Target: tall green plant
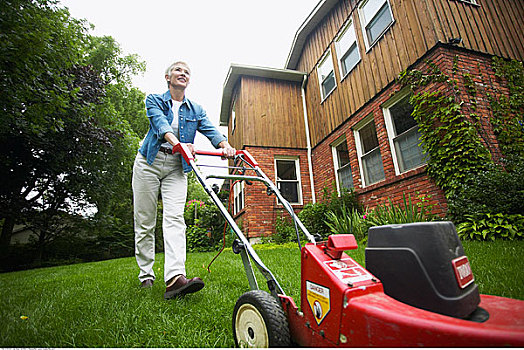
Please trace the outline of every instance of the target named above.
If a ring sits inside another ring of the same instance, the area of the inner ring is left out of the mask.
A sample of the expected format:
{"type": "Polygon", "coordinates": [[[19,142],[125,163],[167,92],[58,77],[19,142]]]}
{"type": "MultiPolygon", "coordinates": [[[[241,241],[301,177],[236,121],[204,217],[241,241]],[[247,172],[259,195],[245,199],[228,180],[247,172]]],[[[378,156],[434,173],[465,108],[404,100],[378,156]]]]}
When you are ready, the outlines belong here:
{"type": "Polygon", "coordinates": [[[431,213],[432,205],[424,205],[424,200],[422,200],[417,203],[413,203],[409,194],[407,200],[405,193],[403,193],[403,205],[394,205],[390,197],[388,200],[389,204],[377,205],[367,216],[368,223],[372,226],[376,226],[392,224],[399,224],[419,222],[430,221],[437,219],[435,215],[431,213]]]}
{"type": "Polygon", "coordinates": [[[344,204],[341,209],[341,215],[338,215],[332,211],[330,211],[326,214],[326,218],[325,223],[331,229],[331,233],[335,234],[346,233],[353,234],[358,241],[364,240],[367,235],[367,225],[363,221],[363,216],[356,209],[352,209],[348,210],[344,204]]]}

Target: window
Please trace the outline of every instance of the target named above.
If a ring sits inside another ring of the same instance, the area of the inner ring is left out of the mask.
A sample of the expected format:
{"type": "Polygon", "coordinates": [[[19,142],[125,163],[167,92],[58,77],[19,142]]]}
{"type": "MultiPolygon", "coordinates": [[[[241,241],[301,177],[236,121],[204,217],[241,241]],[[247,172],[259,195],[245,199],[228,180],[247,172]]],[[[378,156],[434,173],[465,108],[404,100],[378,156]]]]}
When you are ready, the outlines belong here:
{"type": "Polygon", "coordinates": [[[323,58],[321,62],[318,66],[318,76],[320,85],[321,93],[321,97],[323,101],[335,88],[336,84],[333,65],[330,49],[327,53],[323,58]]]}
{"type": "Polygon", "coordinates": [[[393,22],[393,17],[389,3],[389,0],[367,0],[360,6],[359,11],[362,27],[365,31],[364,38],[366,45],[368,49],[373,46],[386,31],[390,27],[393,22]]]}
{"type": "Polygon", "coordinates": [[[336,40],[337,57],[339,57],[340,63],[339,65],[342,77],[344,77],[357,65],[360,60],[360,55],[357,43],[356,38],[353,22],[351,19],[350,21],[344,29],[341,34],[336,40]]]}
{"type": "Polygon", "coordinates": [[[381,155],[374,120],[369,121],[363,126],[355,130],[355,137],[357,144],[357,153],[359,157],[359,162],[361,171],[361,175],[364,181],[363,186],[368,186],[385,179],[381,155]]]}
{"type": "Polygon", "coordinates": [[[337,189],[339,193],[341,193],[341,189],[345,188],[349,190],[354,187],[353,182],[352,173],[350,165],[350,161],[346,139],[344,138],[332,145],[332,151],[333,155],[334,167],[336,175],[336,179],[337,189]]]}
{"type": "Polygon", "coordinates": [[[234,215],[241,211],[244,207],[245,206],[244,195],[244,181],[241,181],[236,183],[233,187],[234,203],[233,213],[234,215]]]}
{"type": "Polygon", "coordinates": [[[299,164],[298,159],[275,159],[276,169],[277,187],[281,193],[284,198],[288,201],[293,204],[302,204],[302,196],[301,192],[299,164]]]}
{"type": "Polygon", "coordinates": [[[409,94],[402,94],[399,98],[395,98],[392,102],[383,109],[389,138],[395,165],[395,169],[397,174],[403,173],[419,166],[425,164],[423,149],[419,144],[420,136],[417,123],[412,116],[413,108],[409,102],[409,94]]]}

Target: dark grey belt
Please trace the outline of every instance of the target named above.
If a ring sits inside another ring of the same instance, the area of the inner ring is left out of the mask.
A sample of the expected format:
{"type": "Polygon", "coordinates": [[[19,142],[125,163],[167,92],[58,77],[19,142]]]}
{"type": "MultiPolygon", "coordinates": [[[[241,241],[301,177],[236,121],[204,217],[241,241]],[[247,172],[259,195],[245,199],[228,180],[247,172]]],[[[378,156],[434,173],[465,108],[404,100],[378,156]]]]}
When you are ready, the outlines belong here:
{"type": "Polygon", "coordinates": [[[168,147],[161,146],[159,150],[161,152],[168,154],[172,154],[172,148],[168,148],[168,147]]]}

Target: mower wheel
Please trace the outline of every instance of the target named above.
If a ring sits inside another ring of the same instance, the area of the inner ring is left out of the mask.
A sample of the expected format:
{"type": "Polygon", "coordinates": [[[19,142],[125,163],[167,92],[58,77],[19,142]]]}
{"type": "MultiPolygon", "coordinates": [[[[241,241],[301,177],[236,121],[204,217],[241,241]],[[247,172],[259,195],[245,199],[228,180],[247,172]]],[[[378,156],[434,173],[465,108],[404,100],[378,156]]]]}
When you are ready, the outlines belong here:
{"type": "Polygon", "coordinates": [[[237,347],[255,347],[259,348],[272,347],[287,347],[291,345],[291,340],[287,318],[281,306],[275,298],[265,291],[259,290],[253,290],[243,294],[236,303],[233,314],[233,332],[235,343],[237,347]]]}

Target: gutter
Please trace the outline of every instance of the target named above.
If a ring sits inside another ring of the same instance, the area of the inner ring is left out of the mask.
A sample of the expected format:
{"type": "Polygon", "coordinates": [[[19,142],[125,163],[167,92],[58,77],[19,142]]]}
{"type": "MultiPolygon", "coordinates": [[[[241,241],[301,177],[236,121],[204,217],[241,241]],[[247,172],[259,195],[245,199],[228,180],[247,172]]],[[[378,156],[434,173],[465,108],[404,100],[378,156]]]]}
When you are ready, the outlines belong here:
{"type": "Polygon", "coordinates": [[[305,90],[304,88],[307,80],[307,74],[304,74],[302,83],[301,88],[301,95],[302,99],[305,128],[307,147],[308,169],[309,173],[311,189],[312,197],[312,201],[314,205],[316,202],[316,197],[314,183],[312,164],[312,151],[310,138],[310,134],[308,122],[308,118],[306,101],[305,90]]]}

